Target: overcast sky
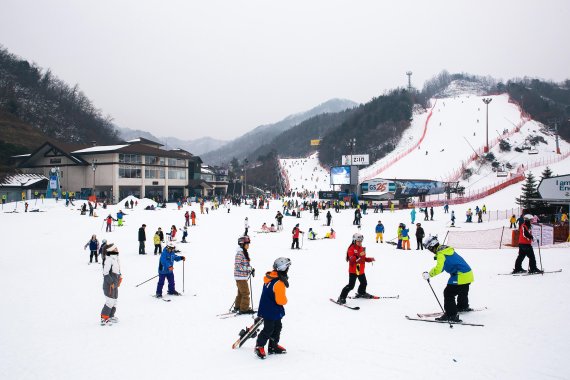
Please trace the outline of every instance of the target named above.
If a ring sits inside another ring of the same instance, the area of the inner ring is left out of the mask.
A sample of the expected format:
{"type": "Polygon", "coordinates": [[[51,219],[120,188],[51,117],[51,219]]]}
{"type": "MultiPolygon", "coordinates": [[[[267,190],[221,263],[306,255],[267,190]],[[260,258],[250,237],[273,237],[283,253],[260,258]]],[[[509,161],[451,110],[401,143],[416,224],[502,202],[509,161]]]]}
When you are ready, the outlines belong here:
{"type": "Polygon", "coordinates": [[[209,136],[221,139],[232,139],[262,124],[273,123],[290,114],[309,109],[331,98],[346,98],[361,103],[407,82],[406,71],[413,71],[412,82],[418,87],[442,70],[492,76],[501,79],[528,76],[559,81],[569,78],[570,58],[570,0],[482,0],[478,1],[440,0],[389,1],[385,0],[290,0],[224,1],[156,0],[0,0],[0,43],[12,53],[46,68],[70,85],[77,84],[96,106],[113,117],[117,126],[146,130],[158,136],[174,136],[187,139],[209,136]]]}

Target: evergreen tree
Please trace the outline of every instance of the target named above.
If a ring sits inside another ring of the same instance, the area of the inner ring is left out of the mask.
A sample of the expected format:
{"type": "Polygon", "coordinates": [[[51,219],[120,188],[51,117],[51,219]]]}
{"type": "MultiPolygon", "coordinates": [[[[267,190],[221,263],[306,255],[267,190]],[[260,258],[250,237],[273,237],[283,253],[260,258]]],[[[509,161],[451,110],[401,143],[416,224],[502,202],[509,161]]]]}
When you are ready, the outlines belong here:
{"type": "Polygon", "coordinates": [[[541,178],[543,179],[550,178],[553,176],[553,173],[549,167],[547,166],[541,174],[541,178]]]}
{"type": "Polygon", "coordinates": [[[520,197],[516,198],[516,203],[521,206],[525,213],[537,213],[538,202],[530,199],[535,199],[540,197],[537,190],[537,185],[536,180],[532,172],[529,172],[525,182],[522,187],[522,193],[520,197]]]}

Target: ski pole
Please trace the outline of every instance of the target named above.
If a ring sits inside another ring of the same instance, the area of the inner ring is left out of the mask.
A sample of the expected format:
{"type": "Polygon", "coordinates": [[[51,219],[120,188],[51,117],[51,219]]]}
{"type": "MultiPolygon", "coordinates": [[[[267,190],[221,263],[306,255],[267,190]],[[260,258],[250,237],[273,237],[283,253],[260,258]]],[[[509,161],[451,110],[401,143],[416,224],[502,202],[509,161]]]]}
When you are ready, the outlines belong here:
{"type": "Polygon", "coordinates": [[[250,294],[251,302],[251,306],[252,310],[255,310],[254,306],[253,297],[253,291],[252,293],[253,289],[252,287],[251,278],[252,277],[250,274],[249,278],[250,294]]]}
{"type": "Polygon", "coordinates": [[[539,258],[541,267],[541,271],[543,271],[543,269],[541,257],[540,241],[541,240],[537,239],[537,242],[539,254],[539,258]]]}
{"type": "Polygon", "coordinates": [[[135,286],[136,287],[137,287],[149,281],[150,281],[155,278],[159,276],[160,275],[157,275],[153,277],[135,286]]]}
{"type": "MultiPolygon", "coordinates": [[[[429,279],[427,280],[426,280],[429,286],[441,309],[445,316],[445,311],[442,306],[435,292],[432,287],[429,279]]],[[[453,326],[451,322],[449,322],[450,328],[453,328],[453,326]]]]}
{"type": "Polygon", "coordinates": [[[183,294],[185,291],[185,260],[183,260],[183,294]]]}

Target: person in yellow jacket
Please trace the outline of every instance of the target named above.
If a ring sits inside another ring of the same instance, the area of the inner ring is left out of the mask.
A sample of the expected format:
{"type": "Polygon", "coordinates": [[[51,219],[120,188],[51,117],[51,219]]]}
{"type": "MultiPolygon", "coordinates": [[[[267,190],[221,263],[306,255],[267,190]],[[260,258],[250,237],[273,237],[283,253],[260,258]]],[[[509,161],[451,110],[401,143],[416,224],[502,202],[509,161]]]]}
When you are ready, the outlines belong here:
{"type": "Polygon", "coordinates": [[[510,224],[510,228],[515,229],[516,227],[517,218],[516,218],[514,214],[513,214],[509,220],[510,224]]]}
{"type": "Polygon", "coordinates": [[[160,232],[157,230],[154,235],[153,239],[154,247],[154,255],[160,254],[162,252],[160,232]]]}
{"type": "Polygon", "coordinates": [[[427,281],[444,271],[451,274],[444,292],[444,304],[445,314],[435,320],[461,322],[458,316],[458,312],[464,312],[471,311],[468,298],[469,286],[474,280],[474,276],[470,267],[467,263],[451,246],[440,245],[437,236],[430,235],[424,239],[423,245],[426,249],[434,253],[437,264],[428,272],[423,272],[423,278],[427,281]],[[457,297],[457,305],[454,298],[457,297]]]}

